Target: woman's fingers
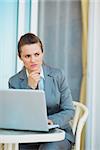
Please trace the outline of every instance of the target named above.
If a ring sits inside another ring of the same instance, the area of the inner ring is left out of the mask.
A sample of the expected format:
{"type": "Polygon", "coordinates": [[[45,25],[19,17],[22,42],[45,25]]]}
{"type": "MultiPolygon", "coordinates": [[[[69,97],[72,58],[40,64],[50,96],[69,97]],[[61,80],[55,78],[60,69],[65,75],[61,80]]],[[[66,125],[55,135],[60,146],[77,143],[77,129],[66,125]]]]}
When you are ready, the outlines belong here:
{"type": "Polygon", "coordinates": [[[53,125],[53,121],[49,119],[48,120],[48,125],[53,125]]]}
{"type": "Polygon", "coordinates": [[[40,73],[36,72],[32,72],[28,77],[28,84],[31,88],[35,89],[36,88],[38,83],[40,79],[40,73]]]}

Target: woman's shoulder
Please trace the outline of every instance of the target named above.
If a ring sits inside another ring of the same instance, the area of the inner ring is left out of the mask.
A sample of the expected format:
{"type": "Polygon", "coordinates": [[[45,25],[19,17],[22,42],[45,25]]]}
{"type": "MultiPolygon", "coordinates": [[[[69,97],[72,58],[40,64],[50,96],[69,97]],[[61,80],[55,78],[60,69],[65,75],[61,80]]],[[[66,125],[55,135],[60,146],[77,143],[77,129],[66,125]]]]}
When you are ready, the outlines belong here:
{"type": "Polygon", "coordinates": [[[15,82],[19,80],[20,76],[22,76],[24,71],[24,69],[20,70],[20,71],[9,78],[9,82],[15,82]]]}
{"type": "Polygon", "coordinates": [[[46,67],[46,69],[50,74],[51,75],[55,77],[58,76],[64,76],[64,74],[65,74],[63,69],[61,68],[54,67],[49,65],[45,65],[46,67]]]}
{"type": "Polygon", "coordinates": [[[58,84],[59,87],[61,87],[61,85],[65,84],[63,85],[68,86],[67,78],[63,69],[62,68],[58,68],[50,66],[47,66],[47,70],[49,70],[49,71],[48,75],[52,77],[58,84]]]}

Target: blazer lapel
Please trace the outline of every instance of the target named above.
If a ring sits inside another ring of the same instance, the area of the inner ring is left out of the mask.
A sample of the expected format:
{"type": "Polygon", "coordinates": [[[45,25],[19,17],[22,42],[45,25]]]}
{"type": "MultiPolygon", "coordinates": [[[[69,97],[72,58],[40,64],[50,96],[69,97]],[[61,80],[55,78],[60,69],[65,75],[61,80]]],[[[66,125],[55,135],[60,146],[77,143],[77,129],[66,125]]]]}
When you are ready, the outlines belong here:
{"type": "Polygon", "coordinates": [[[45,90],[45,93],[46,99],[48,102],[49,104],[49,101],[51,97],[51,96],[53,93],[53,84],[54,86],[53,82],[53,78],[51,72],[51,70],[49,69],[50,68],[45,65],[43,65],[43,69],[45,80],[45,88],[44,86],[45,90]]]}

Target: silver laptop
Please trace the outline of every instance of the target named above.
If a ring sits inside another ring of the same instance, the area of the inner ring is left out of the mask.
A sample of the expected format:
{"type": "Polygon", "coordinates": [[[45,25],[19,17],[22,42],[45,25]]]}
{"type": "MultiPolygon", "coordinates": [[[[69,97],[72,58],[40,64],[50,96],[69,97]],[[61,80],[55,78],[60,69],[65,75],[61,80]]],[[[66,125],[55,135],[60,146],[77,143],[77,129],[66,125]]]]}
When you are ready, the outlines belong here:
{"type": "Polygon", "coordinates": [[[57,125],[48,125],[47,113],[46,106],[45,94],[44,91],[40,90],[33,90],[13,89],[9,89],[7,90],[0,90],[0,128],[9,129],[25,130],[40,131],[49,131],[49,129],[54,128],[59,126],[57,125]]]}

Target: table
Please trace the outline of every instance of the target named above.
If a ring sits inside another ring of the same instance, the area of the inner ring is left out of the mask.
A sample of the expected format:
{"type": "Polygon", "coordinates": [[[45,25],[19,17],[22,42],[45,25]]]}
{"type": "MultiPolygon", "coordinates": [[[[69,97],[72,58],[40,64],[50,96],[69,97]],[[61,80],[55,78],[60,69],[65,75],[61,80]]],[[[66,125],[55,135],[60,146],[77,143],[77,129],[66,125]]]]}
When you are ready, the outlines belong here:
{"type": "MultiPolygon", "coordinates": [[[[5,145],[0,145],[0,146],[4,146],[4,150],[18,150],[18,144],[21,143],[30,143],[45,142],[51,142],[64,140],[65,136],[65,132],[62,130],[57,128],[52,130],[51,130],[48,132],[37,132],[27,131],[23,131],[7,130],[0,130],[0,143],[2,143],[5,145]]],[[[2,150],[2,148],[0,148],[0,150],[2,150]]]]}

